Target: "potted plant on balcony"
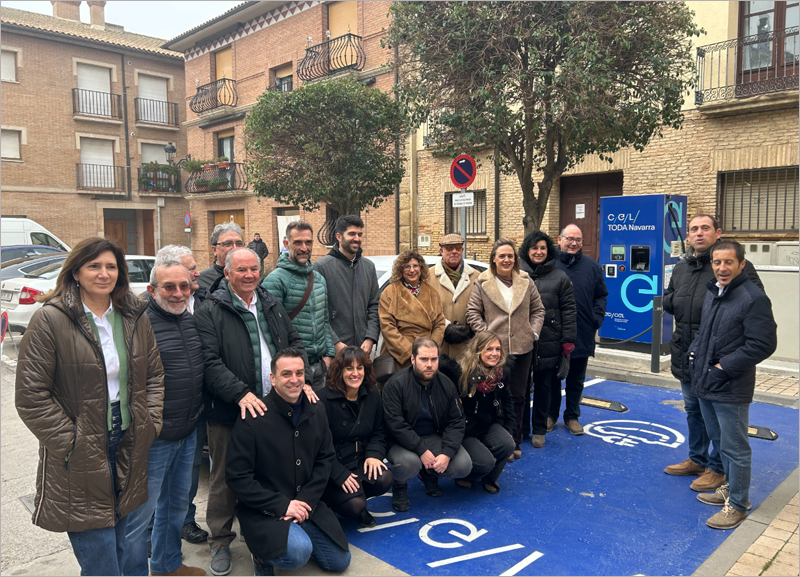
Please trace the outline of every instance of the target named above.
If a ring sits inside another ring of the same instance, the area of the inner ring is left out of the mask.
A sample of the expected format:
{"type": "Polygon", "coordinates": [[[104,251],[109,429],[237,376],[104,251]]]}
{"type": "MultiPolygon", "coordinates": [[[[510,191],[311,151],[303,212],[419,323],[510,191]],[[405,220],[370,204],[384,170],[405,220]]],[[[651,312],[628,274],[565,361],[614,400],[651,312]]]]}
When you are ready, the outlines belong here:
{"type": "Polygon", "coordinates": [[[212,159],[213,160],[208,160],[203,162],[205,163],[202,165],[202,169],[205,170],[212,170],[216,168],[217,166],[216,161],[212,159]]]}
{"type": "Polygon", "coordinates": [[[201,160],[186,160],[183,164],[183,169],[189,173],[195,172],[200,170],[207,161],[201,160]]]}
{"type": "Polygon", "coordinates": [[[220,156],[220,157],[216,159],[217,167],[223,169],[227,169],[230,167],[230,163],[228,157],[224,156],[220,156]]]}
{"type": "Polygon", "coordinates": [[[145,176],[141,176],[138,178],[139,188],[140,191],[146,191],[152,189],[153,185],[151,177],[145,176]]]}
{"type": "Polygon", "coordinates": [[[200,178],[202,179],[197,179],[194,181],[194,185],[195,189],[199,192],[203,192],[208,191],[209,181],[205,179],[200,178]]]}
{"type": "Polygon", "coordinates": [[[211,180],[208,184],[209,190],[226,190],[229,186],[229,182],[227,178],[222,177],[218,177],[211,180]]]}

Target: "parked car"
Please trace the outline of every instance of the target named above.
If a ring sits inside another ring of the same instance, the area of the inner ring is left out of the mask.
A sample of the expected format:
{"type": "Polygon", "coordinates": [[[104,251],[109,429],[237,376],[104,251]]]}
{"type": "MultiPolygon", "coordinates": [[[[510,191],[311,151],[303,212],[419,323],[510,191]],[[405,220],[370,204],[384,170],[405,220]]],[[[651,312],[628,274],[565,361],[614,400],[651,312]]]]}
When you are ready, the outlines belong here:
{"type": "Polygon", "coordinates": [[[71,248],[43,226],[30,219],[15,217],[2,217],[0,220],[0,246],[11,246],[34,245],[49,246],[65,252],[70,252],[71,248]]]}
{"type": "Polygon", "coordinates": [[[58,248],[48,246],[36,245],[24,245],[22,246],[5,246],[0,249],[0,263],[5,263],[13,260],[20,259],[42,255],[57,253],[66,253],[58,248]]]}
{"type": "Polygon", "coordinates": [[[18,278],[55,262],[63,262],[68,257],[69,253],[58,251],[57,252],[26,257],[3,262],[0,269],[0,277],[4,281],[18,278]]]}
{"type": "MultiPolygon", "coordinates": [[[[3,279],[0,285],[0,302],[2,309],[8,312],[10,330],[21,332],[25,331],[34,312],[41,307],[41,303],[34,300],[36,296],[47,292],[55,287],[56,280],[63,266],[64,260],[59,260],[37,268],[18,278],[7,280],[3,279]]],[[[152,267],[156,257],[136,255],[126,255],[130,285],[130,289],[134,294],[138,295],[145,291],[148,284],[152,267]]]]}

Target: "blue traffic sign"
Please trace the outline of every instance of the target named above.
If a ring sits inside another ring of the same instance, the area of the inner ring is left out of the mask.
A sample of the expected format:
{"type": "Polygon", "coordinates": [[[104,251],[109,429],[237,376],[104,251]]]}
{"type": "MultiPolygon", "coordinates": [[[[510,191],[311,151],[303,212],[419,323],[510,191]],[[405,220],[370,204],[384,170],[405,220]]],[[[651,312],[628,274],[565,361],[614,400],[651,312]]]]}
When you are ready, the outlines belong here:
{"type": "Polygon", "coordinates": [[[450,173],[451,179],[454,185],[460,189],[465,189],[471,185],[475,179],[476,175],[476,164],[474,159],[469,155],[465,154],[461,154],[452,162],[450,173]]]}
{"type": "Polygon", "coordinates": [[[184,218],[184,226],[186,227],[190,227],[191,225],[191,217],[190,213],[185,213],[184,218]]]}

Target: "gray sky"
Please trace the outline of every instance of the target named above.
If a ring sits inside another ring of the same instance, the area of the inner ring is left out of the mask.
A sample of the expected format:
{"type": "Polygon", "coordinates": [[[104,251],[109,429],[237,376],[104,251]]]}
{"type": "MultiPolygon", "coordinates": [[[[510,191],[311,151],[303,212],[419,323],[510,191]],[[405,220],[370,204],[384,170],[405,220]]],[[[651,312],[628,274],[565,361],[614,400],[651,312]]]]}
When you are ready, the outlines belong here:
{"type": "MultiPolygon", "coordinates": [[[[122,25],[126,31],[134,32],[168,40],[219,15],[242,2],[240,1],[199,1],[195,0],[171,1],[150,0],[146,1],[120,0],[109,0],[105,8],[105,17],[107,22],[122,25]]],[[[3,1],[2,6],[50,15],[54,12],[50,1],[3,1]]],[[[89,8],[85,1],[81,3],[81,21],[89,23],[89,8]]]]}

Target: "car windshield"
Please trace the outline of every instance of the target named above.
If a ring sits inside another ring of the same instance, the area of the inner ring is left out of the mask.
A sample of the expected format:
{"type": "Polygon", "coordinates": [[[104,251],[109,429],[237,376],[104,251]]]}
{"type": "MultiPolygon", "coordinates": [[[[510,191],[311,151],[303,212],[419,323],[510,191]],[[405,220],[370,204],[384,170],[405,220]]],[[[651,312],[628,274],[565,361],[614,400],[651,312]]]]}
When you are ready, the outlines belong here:
{"type": "Polygon", "coordinates": [[[66,258],[66,254],[64,257],[52,258],[43,258],[37,259],[33,262],[22,265],[18,268],[19,272],[24,275],[36,275],[36,271],[52,264],[62,264],[66,258]]]}
{"type": "Polygon", "coordinates": [[[63,260],[58,262],[52,262],[43,266],[40,264],[35,268],[29,272],[25,272],[24,276],[30,278],[36,278],[51,279],[57,277],[63,266],[63,260]]]}
{"type": "Polygon", "coordinates": [[[379,280],[381,278],[389,271],[377,269],[379,270],[376,270],[376,275],[379,280]]]}

